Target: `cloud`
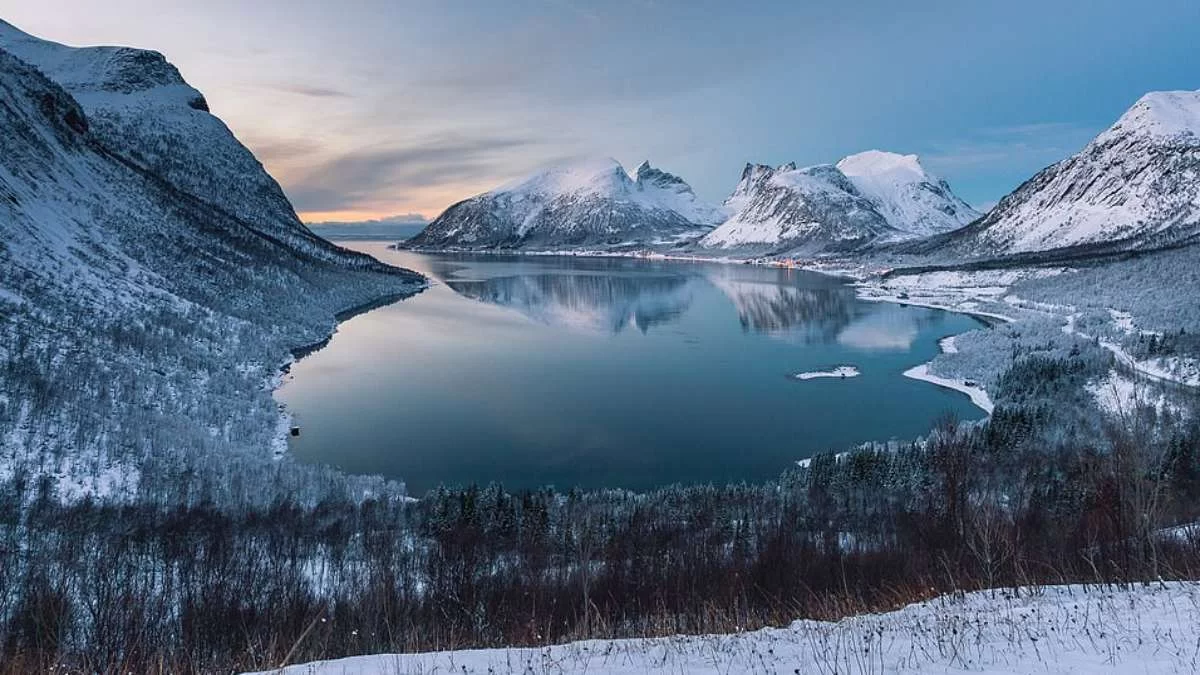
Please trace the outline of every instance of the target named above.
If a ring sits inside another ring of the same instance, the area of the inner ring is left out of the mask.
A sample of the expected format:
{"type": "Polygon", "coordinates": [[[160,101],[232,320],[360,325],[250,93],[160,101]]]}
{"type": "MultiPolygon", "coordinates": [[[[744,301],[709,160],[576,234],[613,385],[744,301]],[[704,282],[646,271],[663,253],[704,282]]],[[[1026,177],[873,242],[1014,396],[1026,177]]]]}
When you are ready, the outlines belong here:
{"type": "Polygon", "coordinates": [[[249,137],[244,140],[245,145],[250,148],[257,158],[265,164],[282,163],[301,158],[310,157],[322,150],[320,144],[308,139],[265,138],[255,137],[249,137]]]}
{"type": "Polygon", "coordinates": [[[275,83],[268,86],[272,89],[287,93],[303,96],[321,98],[350,98],[352,95],[348,92],[337,89],[310,85],[302,83],[275,83]]]}
{"type": "Polygon", "coordinates": [[[919,332],[919,328],[912,314],[902,314],[886,311],[872,313],[856,320],[838,334],[837,338],[838,344],[864,351],[902,351],[910,349],[919,332]]]}
{"type": "Polygon", "coordinates": [[[1032,165],[1046,166],[1077,152],[1099,130],[1071,123],[1045,122],[1010,126],[985,128],[977,131],[968,138],[935,147],[935,151],[922,154],[924,159],[935,171],[978,170],[1032,165]]]}
{"type": "Polygon", "coordinates": [[[404,201],[413,190],[441,185],[471,183],[505,174],[512,161],[508,153],[537,145],[532,139],[501,136],[468,137],[457,135],[445,135],[426,139],[410,145],[354,150],[318,163],[297,179],[285,181],[285,190],[299,212],[327,212],[352,210],[372,203],[404,201]]]}

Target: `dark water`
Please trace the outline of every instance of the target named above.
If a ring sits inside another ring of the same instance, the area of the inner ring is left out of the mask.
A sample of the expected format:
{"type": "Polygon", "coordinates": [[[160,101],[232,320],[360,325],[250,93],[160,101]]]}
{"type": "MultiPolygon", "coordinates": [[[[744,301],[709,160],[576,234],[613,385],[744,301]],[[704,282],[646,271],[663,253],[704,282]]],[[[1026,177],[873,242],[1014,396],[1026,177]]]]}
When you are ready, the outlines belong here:
{"type": "Polygon", "coordinates": [[[831,278],[804,272],[748,266],[613,259],[431,256],[388,251],[382,243],[355,242],[352,247],[432,276],[437,285],[419,296],[356,317],[343,324],[329,346],[294,365],[291,378],[278,393],[303,429],[291,448],[302,461],[329,463],[354,473],[378,473],[405,481],[416,495],[438,485],[498,482],[511,489],[541,486],[644,489],[677,482],[756,481],[775,477],[797,460],[823,450],[844,449],[856,442],[914,437],[927,431],[936,417],[948,411],[963,419],[983,416],[964,395],[900,376],[905,369],[934,357],[938,338],[979,327],[972,318],[934,310],[858,301],[850,288],[831,278]],[[860,378],[797,380],[789,374],[830,369],[844,363],[859,367],[860,378]]]}

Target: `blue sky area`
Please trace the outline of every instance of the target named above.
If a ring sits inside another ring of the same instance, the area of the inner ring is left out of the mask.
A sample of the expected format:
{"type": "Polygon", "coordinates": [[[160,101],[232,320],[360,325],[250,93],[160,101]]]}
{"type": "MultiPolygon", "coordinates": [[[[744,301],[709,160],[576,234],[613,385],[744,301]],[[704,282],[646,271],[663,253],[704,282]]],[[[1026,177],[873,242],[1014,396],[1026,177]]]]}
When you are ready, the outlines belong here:
{"type": "Polygon", "coordinates": [[[311,219],[353,220],[409,213],[433,216],[450,203],[555,161],[582,155],[612,156],[631,167],[645,158],[686,178],[704,198],[719,202],[732,189],[745,162],[819,164],[870,148],[917,154],[972,204],[988,204],[1043,167],[1079,149],[1147,90],[1200,88],[1200,3],[1196,0],[1119,0],[891,1],[672,2],[667,0],[463,2],[459,0],[310,2],[294,0],[159,2],[140,0],[0,0],[0,16],[30,33],[69,44],[126,44],[162,50],[278,178],[302,214],[311,219]]]}

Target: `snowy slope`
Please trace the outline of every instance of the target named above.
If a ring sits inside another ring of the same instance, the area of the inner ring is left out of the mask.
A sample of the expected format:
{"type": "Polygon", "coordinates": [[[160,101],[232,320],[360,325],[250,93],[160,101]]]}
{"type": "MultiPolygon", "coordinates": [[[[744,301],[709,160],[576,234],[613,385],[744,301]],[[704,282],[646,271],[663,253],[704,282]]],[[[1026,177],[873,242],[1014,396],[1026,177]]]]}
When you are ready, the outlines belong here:
{"type": "Polygon", "coordinates": [[[598,247],[669,242],[700,233],[720,221],[724,213],[698,199],[690,187],[678,177],[642,163],[633,179],[615,159],[585,159],[548,168],[526,178],[500,187],[492,191],[452,205],[420,234],[404,243],[411,248],[515,248],[536,249],[583,246],[598,247]]]}
{"type": "Polygon", "coordinates": [[[947,250],[970,255],[991,255],[1041,251],[1071,246],[1119,242],[1122,248],[1150,247],[1200,236],[1200,90],[1147,93],[1112,126],[1090,142],[1081,152],[1041,171],[1002,200],[986,217],[944,243],[947,250]]]}
{"type": "Polygon", "coordinates": [[[874,150],[845,157],[835,165],[855,186],[858,192],[872,202],[893,227],[913,236],[926,236],[950,231],[966,225],[981,215],[953,193],[946,181],[926,171],[916,155],[904,155],[874,150]]]}
{"type": "Polygon", "coordinates": [[[960,228],[980,215],[952,193],[948,184],[925,170],[915,155],[903,155],[873,150],[843,158],[836,166],[824,165],[802,168],[790,163],[777,168],[748,164],[737,187],[724,204],[732,216],[700,241],[700,246],[762,254],[848,252],[876,243],[927,236],[960,228]]]}
{"type": "MultiPolygon", "coordinates": [[[[268,385],[292,349],[328,337],[341,311],[385,297],[414,293],[424,282],[417,276],[320,242],[310,242],[301,228],[287,237],[270,223],[285,224],[294,216],[286,201],[240,218],[241,195],[231,193],[232,204],[209,202],[149,166],[135,163],[64,87],[0,47],[0,360],[9,366],[0,370],[0,477],[24,470],[37,477],[53,469],[61,496],[115,489],[127,495],[152,486],[165,465],[192,462],[199,484],[233,488],[232,474],[247,478],[281,470],[270,457],[280,415],[268,385]]],[[[152,80],[161,63],[152,59],[141,76],[123,65],[130,80],[152,80]]],[[[238,498],[272,498],[261,487],[238,498]]],[[[213,172],[212,166],[196,165],[197,176],[213,172]]]]}
{"type": "Polygon", "coordinates": [[[158,52],[125,47],[71,47],[32,37],[0,19],[0,47],[40,70],[64,89],[84,108],[93,138],[111,152],[158,176],[178,189],[241,220],[261,232],[331,260],[367,263],[361,256],[351,256],[313,235],[299,220],[279,185],[219,118],[209,113],[205,96],[187,84],[177,69],[158,52]]]}
{"type": "Polygon", "coordinates": [[[286,675],[360,675],[390,673],[595,673],[605,675],[652,673],[724,674],[729,673],[864,674],[871,673],[983,673],[988,674],[1195,673],[1200,665],[1195,647],[1200,641],[1200,590],[1193,584],[1172,583],[1129,589],[1072,586],[1024,589],[1019,596],[1005,590],[934,599],[888,613],[855,617],[835,623],[799,621],[786,628],[718,636],[588,641],[549,647],[450,651],[422,654],[365,656],[293,666],[271,672],[286,675]]]}

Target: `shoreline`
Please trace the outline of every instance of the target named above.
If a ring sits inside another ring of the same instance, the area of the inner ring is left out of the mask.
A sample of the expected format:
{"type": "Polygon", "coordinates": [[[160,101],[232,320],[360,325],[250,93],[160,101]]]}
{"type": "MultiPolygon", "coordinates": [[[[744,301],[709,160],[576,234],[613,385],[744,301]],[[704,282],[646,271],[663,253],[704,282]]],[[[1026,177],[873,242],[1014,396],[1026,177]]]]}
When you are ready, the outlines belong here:
{"type": "MultiPolygon", "coordinates": [[[[929,383],[947,389],[959,392],[967,395],[973,404],[980,408],[990,417],[994,411],[994,404],[986,390],[979,386],[968,386],[964,381],[940,377],[929,373],[930,361],[910,368],[902,373],[904,377],[929,383]]],[[[953,353],[943,349],[943,353],[953,353]]]]}
{"type": "Polygon", "coordinates": [[[999,324],[1014,323],[1018,320],[1013,317],[993,312],[960,308],[931,301],[915,300],[893,296],[884,296],[862,295],[861,289],[855,292],[858,299],[870,302],[889,303],[939,310],[970,316],[992,327],[999,324]]]}
{"type": "MultiPolygon", "coordinates": [[[[387,249],[429,255],[507,256],[518,257],[566,257],[623,258],[644,260],[733,265],[751,265],[801,270],[848,281],[854,289],[856,299],[870,302],[889,303],[932,309],[970,316],[990,328],[1005,323],[1014,323],[1016,318],[996,313],[956,307],[935,302],[888,295],[869,295],[869,290],[880,288],[865,282],[870,275],[857,274],[844,267],[831,266],[824,270],[813,266],[789,265],[763,259],[743,259],[728,257],[714,258],[665,254],[636,254],[631,252],[565,251],[485,251],[438,249],[408,249],[388,240],[370,240],[386,243],[387,249]]],[[[983,387],[967,387],[964,382],[936,376],[928,372],[931,360],[903,371],[902,376],[968,395],[972,403],[991,417],[995,405],[983,387]]],[[[414,295],[429,288],[430,282],[427,278],[425,284],[412,294],[395,298],[389,302],[366,303],[337,314],[339,325],[342,316],[348,314],[348,318],[414,295]]],[[[281,405],[281,424],[277,441],[286,450],[287,438],[292,418],[281,405]]],[[[939,353],[956,353],[955,334],[938,339],[939,353]]],[[[307,348],[297,348],[281,369],[278,382],[271,389],[277,389],[290,366],[298,360],[295,352],[307,348]]],[[[310,346],[298,357],[307,356],[328,344],[336,332],[336,325],[328,337],[319,343],[310,346]]],[[[797,460],[797,465],[803,463],[810,460],[797,460]]]]}
{"type": "MultiPolygon", "coordinates": [[[[962,308],[927,300],[904,298],[892,295],[869,295],[868,291],[881,288],[866,281],[878,275],[861,269],[855,270],[831,261],[829,266],[814,264],[789,264],[765,258],[741,258],[729,256],[713,257],[664,253],[648,253],[580,250],[576,251],[510,250],[488,250],[419,248],[413,249],[401,247],[401,242],[387,243],[387,249],[422,254],[445,255],[535,257],[578,257],[603,259],[612,258],[718,264],[725,265],[747,265],[800,270],[849,281],[854,288],[856,298],[867,302],[884,302],[945,311],[975,317],[990,327],[1002,323],[1015,323],[1017,319],[1008,315],[980,310],[962,308]]],[[[386,242],[390,240],[374,240],[386,242]]]]}
{"type": "Polygon", "coordinates": [[[367,312],[416,296],[431,287],[432,281],[424,275],[419,275],[421,279],[411,291],[395,291],[365,302],[359,303],[334,313],[333,322],[326,336],[319,341],[287,349],[287,355],[266,380],[264,385],[276,402],[278,413],[274,432],[270,444],[273,459],[279,460],[288,454],[288,440],[294,417],[285,404],[275,398],[277,392],[284,384],[292,366],[306,357],[319,351],[329,344],[336,334],[341,324],[367,312]]]}
{"type": "Polygon", "coordinates": [[[691,254],[687,255],[655,252],[585,250],[519,250],[515,249],[493,250],[420,248],[403,248],[400,241],[387,244],[388,249],[420,254],[531,257],[552,257],[608,259],[612,258],[699,263],[709,263],[727,265],[747,265],[806,271],[855,282],[860,282],[871,275],[858,274],[845,267],[835,267],[825,268],[803,264],[785,263],[764,257],[746,258],[727,256],[713,257],[691,254]]]}

